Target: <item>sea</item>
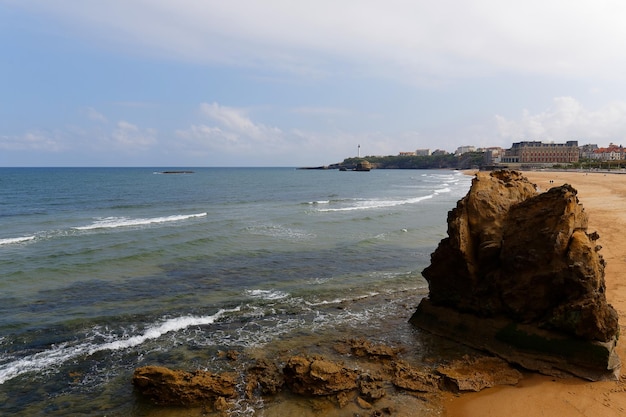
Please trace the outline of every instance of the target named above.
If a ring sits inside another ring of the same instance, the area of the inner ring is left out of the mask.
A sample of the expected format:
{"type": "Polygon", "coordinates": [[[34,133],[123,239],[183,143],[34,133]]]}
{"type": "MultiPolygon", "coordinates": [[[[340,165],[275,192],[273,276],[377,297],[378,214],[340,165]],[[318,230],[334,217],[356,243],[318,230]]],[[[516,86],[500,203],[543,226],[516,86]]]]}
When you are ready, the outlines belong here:
{"type": "MultiPolygon", "coordinates": [[[[452,170],[373,170],[369,172],[283,168],[184,168],[185,173],[167,174],[173,168],[0,168],[0,416],[162,416],[160,409],[136,394],[131,383],[134,368],[157,364],[183,370],[238,371],[222,354],[230,351],[252,356],[322,351],[326,345],[347,338],[363,338],[375,343],[410,346],[408,354],[425,361],[445,355],[407,321],[422,297],[428,294],[428,285],[421,275],[439,241],[446,236],[446,215],[469,190],[472,177],[452,170]]],[[[269,415],[263,400],[242,400],[231,415],[269,415]]]]}

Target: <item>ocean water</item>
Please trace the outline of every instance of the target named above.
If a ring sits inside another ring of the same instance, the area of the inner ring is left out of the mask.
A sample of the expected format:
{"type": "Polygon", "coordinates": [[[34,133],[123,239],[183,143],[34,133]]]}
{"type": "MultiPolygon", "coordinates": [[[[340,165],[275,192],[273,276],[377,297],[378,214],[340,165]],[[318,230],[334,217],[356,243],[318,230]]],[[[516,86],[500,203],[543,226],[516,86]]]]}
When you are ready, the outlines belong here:
{"type": "MultiPolygon", "coordinates": [[[[195,168],[191,174],[159,174],[163,169],[137,168],[0,168],[0,415],[49,416],[83,415],[134,416],[152,415],[156,409],[134,394],[130,381],[136,366],[161,365],[184,369],[228,370],[229,363],[218,359],[220,351],[304,351],[309,342],[316,346],[353,336],[383,343],[404,343],[414,347],[416,356],[431,354],[428,343],[405,321],[428,290],[420,271],[428,265],[430,254],[446,233],[446,214],[468,190],[472,178],[456,171],[402,170],[374,170],[370,172],[347,172],[285,168],[195,168]]],[[[242,404],[239,415],[262,415],[263,403],[242,404]]]]}

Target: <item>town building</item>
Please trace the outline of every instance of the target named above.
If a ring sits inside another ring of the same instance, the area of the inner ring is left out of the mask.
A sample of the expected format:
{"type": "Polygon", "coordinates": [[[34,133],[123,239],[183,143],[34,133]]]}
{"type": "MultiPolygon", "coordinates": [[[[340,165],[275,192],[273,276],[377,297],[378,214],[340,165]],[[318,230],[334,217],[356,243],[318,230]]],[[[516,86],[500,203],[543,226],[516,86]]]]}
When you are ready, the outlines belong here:
{"type": "Polygon", "coordinates": [[[505,150],[500,147],[489,147],[483,149],[484,155],[484,162],[486,166],[491,166],[499,164],[505,152],[505,150]]]}
{"type": "Polygon", "coordinates": [[[590,156],[590,160],[591,159],[603,161],[607,161],[624,160],[624,150],[623,146],[619,146],[612,143],[610,143],[608,147],[604,148],[596,148],[590,156]]]}
{"type": "Polygon", "coordinates": [[[577,141],[568,141],[565,143],[546,143],[539,141],[525,141],[521,142],[513,143],[511,148],[506,150],[504,155],[501,159],[501,163],[506,164],[534,165],[555,164],[563,163],[564,164],[578,162],[580,158],[580,153],[577,141]]]}
{"type": "Polygon", "coordinates": [[[599,148],[597,144],[587,144],[579,147],[580,158],[583,159],[593,159],[595,151],[599,148]]]}
{"type": "Polygon", "coordinates": [[[455,155],[461,155],[465,153],[474,152],[476,151],[476,148],[473,146],[468,146],[470,145],[466,146],[462,146],[458,147],[456,151],[455,150],[455,155]]]}
{"type": "Polygon", "coordinates": [[[405,152],[399,152],[399,156],[428,156],[432,155],[430,149],[417,149],[416,151],[410,152],[411,151],[405,152]]]}

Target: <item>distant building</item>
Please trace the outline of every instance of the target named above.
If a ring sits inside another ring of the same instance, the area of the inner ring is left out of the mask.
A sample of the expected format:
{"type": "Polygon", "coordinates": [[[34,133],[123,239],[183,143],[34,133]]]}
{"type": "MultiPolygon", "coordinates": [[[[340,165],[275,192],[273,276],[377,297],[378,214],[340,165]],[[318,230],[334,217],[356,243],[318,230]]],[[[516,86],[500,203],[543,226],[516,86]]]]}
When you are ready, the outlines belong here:
{"type": "Polygon", "coordinates": [[[623,146],[619,146],[612,143],[606,148],[599,148],[595,149],[591,155],[591,159],[594,159],[604,161],[609,161],[620,160],[624,159],[624,150],[623,146]]]}
{"type": "Polygon", "coordinates": [[[403,152],[399,152],[399,156],[428,156],[432,155],[430,149],[417,149],[416,151],[410,152],[411,151],[403,152]]]}
{"type": "Polygon", "coordinates": [[[504,155],[501,159],[502,164],[534,164],[538,165],[547,164],[570,163],[579,161],[580,155],[577,141],[568,141],[565,143],[545,143],[538,141],[525,141],[521,142],[513,143],[511,148],[506,150],[504,155]]]}
{"type": "Polygon", "coordinates": [[[448,153],[447,151],[439,149],[435,149],[437,150],[433,151],[431,155],[447,155],[448,153]]]}
{"type": "Polygon", "coordinates": [[[461,155],[465,153],[474,152],[476,151],[476,148],[473,146],[461,146],[460,148],[459,146],[455,152],[455,155],[461,155]]]}
{"type": "Polygon", "coordinates": [[[593,159],[594,157],[594,152],[598,149],[598,145],[596,144],[587,144],[579,147],[580,158],[583,159],[593,159]]]}
{"type": "Polygon", "coordinates": [[[484,161],[485,165],[489,166],[496,165],[500,163],[503,155],[504,155],[504,149],[500,147],[490,147],[488,148],[484,148],[483,153],[484,151],[484,161]]]}

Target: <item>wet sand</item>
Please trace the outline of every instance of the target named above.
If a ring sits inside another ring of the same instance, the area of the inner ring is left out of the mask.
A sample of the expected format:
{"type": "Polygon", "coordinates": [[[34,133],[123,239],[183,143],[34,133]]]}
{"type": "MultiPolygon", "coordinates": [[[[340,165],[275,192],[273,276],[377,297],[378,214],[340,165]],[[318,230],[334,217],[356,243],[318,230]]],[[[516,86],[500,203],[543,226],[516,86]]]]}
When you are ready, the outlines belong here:
{"type": "MultiPolygon", "coordinates": [[[[444,401],[445,417],[529,417],[550,416],[587,417],[609,417],[626,415],[626,364],[622,369],[623,376],[620,381],[604,382],[590,382],[576,378],[560,379],[529,373],[516,387],[497,387],[480,392],[460,395],[446,394],[444,401]]],[[[571,172],[542,172],[528,171],[523,174],[539,186],[540,191],[545,191],[554,186],[569,184],[578,190],[578,197],[589,217],[589,232],[597,231],[600,236],[598,242],[602,247],[601,253],[607,263],[605,274],[608,300],[619,313],[621,339],[616,348],[623,364],[626,361],[626,266],[626,174],[571,172]]]]}

